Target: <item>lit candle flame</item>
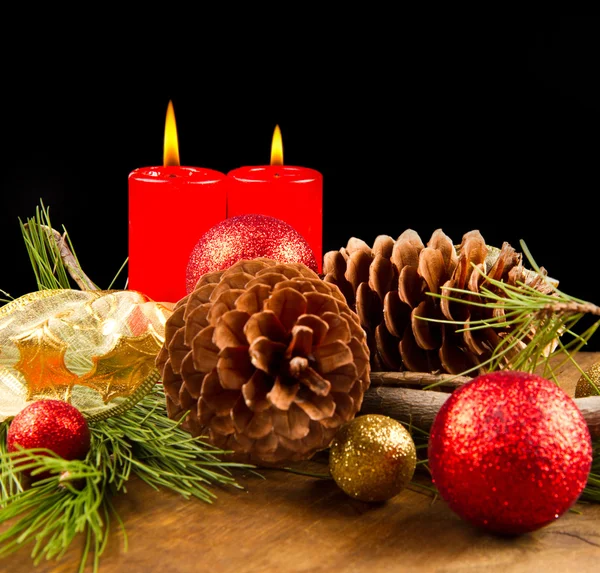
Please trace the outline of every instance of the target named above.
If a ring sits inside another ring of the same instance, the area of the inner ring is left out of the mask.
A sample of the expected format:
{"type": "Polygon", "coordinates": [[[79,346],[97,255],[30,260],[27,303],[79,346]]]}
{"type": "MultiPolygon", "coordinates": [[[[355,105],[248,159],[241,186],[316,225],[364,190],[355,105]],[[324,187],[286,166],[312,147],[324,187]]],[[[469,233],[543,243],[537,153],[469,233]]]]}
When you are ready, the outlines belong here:
{"type": "Polygon", "coordinates": [[[164,166],[179,166],[180,164],[177,133],[175,117],[172,101],[169,101],[166,117],[164,140],[164,145],[163,162],[164,166]]]}
{"type": "Polygon", "coordinates": [[[283,149],[281,133],[280,129],[277,124],[274,131],[272,142],[271,153],[271,165],[283,165],[283,149]]]}

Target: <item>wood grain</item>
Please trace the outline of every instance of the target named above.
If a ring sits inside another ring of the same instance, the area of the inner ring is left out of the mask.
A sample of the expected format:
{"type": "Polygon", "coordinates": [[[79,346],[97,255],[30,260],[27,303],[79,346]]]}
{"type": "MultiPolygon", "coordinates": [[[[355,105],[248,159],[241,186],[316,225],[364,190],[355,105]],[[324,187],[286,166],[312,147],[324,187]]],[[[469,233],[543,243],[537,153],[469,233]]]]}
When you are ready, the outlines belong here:
{"type": "MultiPolygon", "coordinates": [[[[220,490],[213,505],[197,500],[187,501],[170,492],[157,492],[133,478],[128,494],[116,498],[116,507],[127,527],[129,547],[125,550],[122,536],[115,527],[100,567],[100,573],[168,572],[173,573],[209,572],[214,573],[377,573],[410,571],[444,573],[537,573],[597,573],[600,569],[600,504],[578,504],[555,522],[535,532],[517,537],[500,537],[475,529],[452,513],[442,501],[411,487],[386,503],[369,504],[348,498],[332,481],[275,470],[262,470],[262,478],[250,473],[239,474],[238,478],[245,490],[220,490]]],[[[33,569],[27,548],[0,561],[0,571],[15,573],[76,573],[81,545],[75,544],[59,562],[45,562],[33,569]]],[[[572,396],[579,374],[573,367],[565,365],[560,374],[561,384],[572,396]]],[[[326,456],[322,455],[295,467],[322,473],[326,471],[326,456]]],[[[600,353],[582,355],[578,360],[584,368],[600,359],[600,353]]]]}

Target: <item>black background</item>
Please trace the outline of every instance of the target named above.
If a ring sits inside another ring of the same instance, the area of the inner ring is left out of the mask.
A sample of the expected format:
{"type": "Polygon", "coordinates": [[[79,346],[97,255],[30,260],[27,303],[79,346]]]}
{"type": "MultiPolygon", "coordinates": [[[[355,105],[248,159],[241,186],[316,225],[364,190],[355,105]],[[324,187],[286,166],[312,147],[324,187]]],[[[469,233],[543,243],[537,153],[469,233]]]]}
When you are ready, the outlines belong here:
{"type": "Polygon", "coordinates": [[[84,269],[97,284],[107,287],[127,256],[127,175],[136,167],[161,164],[165,117],[168,101],[174,101],[181,163],[227,172],[239,166],[268,164],[274,125],[281,127],[286,164],[317,168],[324,176],[324,252],[344,246],[352,236],[371,243],[379,233],[396,237],[408,227],[417,231],[425,242],[438,227],[458,243],[465,232],[478,228],[490,245],[525,242],[538,264],[544,266],[567,294],[600,304],[597,282],[598,244],[598,34],[592,14],[442,14],[425,12],[419,16],[390,13],[345,12],[325,21],[321,13],[262,21],[260,26],[244,21],[235,28],[222,19],[170,12],[158,9],[147,28],[135,20],[119,26],[119,43],[114,31],[123,14],[91,15],[57,28],[40,15],[35,26],[29,18],[7,22],[3,43],[2,99],[3,133],[0,222],[1,265],[0,287],[15,297],[36,289],[17,221],[32,217],[41,200],[49,207],[53,226],[68,229],[84,269]],[[146,32],[131,38],[128,31],[136,28],[146,32]]]}

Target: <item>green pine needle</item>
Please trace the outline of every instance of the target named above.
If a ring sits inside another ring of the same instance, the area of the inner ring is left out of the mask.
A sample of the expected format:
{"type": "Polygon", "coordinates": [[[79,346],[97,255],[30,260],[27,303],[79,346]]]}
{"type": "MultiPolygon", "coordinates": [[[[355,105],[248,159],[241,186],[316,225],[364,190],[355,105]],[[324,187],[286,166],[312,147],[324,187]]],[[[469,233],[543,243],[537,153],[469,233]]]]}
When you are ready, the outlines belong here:
{"type": "Polygon", "coordinates": [[[8,453],[6,445],[8,421],[0,424],[0,525],[12,522],[0,534],[0,559],[28,544],[32,545],[31,556],[35,565],[45,559],[60,559],[79,534],[86,536],[80,563],[80,572],[92,558],[93,570],[97,571],[100,558],[108,540],[111,521],[115,519],[126,541],[125,528],[112,504],[113,495],[126,492],[128,482],[134,474],[152,487],[169,489],[189,499],[194,497],[210,504],[217,497],[212,488],[222,487],[242,488],[233,475],[233,469],[255,468],[246,464],[220,461],[228,452],[215,448],[192,436],[167,416],[164,391],[158,386],[131,409],[118,416],[90,423],[91,447],[85,460],[66,461],[47,450],[33,449],[8,453]],[[24,486],[26,471],[33,476],[47,476],[28,487],[24,486]]]}
{"type": "Polygon", "coordinates": [[[193,438],[174,421],[169,418],[166,409],[166,399],[162,386],[158,385],[155,390],[146,396],[134,407],[119,416],[112,417],[92,425],[91,429],[98,461],[105,462],[110,481],[120,491],[132,472],[155,489],[166,487],[187,498],[196,497],[210,503],[216,496],[207,486],[215,484],[240,488],[231,474],[231,468],[254,468],[247,464],[220,461],[223,456],[229,452],[215,448],[197,438],[193,438]]]}
{"type": "MultiPolygon", "coordinates": [[[[40,206],[36,208],[35,216],[25,222],[19,221],[22,234],[39,290],[50,289],[71,289],[76,285],[83,290],[97,290],[99,287],[83,272],[70,237],[63,225],[62,234],[55,230],[51,224],[49,210],[41,201],[40,206]]],[[[111,289],[127,263],[126,259],[107,288],[111,289]]]]}
{"type": "MultiPolygon", "coordinates": [[[[520,243],[534,269],[552,288],[551,294],[545,294],[523,283],[511,285],[484,275],[483,283],[478,294],[467,289],[445,288],[444,294],[428,292],[430,296],[474,307],[486,308],[492,311],[501,311],[494,316],[491,311],[488,318],[466,322],[418,316],[419,320],[454,325],[458,333],[488,329],[496,329],[502,334],[497,347],[493,349],[488,359],[457,375],[462,376],[473,374],[482,370],[493,371],[507,368],[529,372],[537,371],[542,367],[541,375],[556,381],[556,357],[561,356],[562,360],[559,367],[567,361],[575,362],[572,357],[585,345],[600,326],[600,318],[582,333],[577,333],[575,329],[580,320],[587,315],[600,316],[600,308],[593,304],[571,296],[559,290],[545,275],[533,259],[525,244],[520,243]]],[[[483,272],[474,265],[474,272],[483,272]]],[[[433,384],[425,389],[432,389],[433,384]]]]}
{"type": "MultiPolygon", "coordinates": [[[[19,219],[20,226],[22,234],[39,290],[50,289],[67,289],[72,288],[65,266],[63,265],[59,247],[54,241],[49,241],[45,227],[51,227],[50,223],[49,210],[42,205],[36,208],[35,216],[24,223],[19,219]]],[[[68,241],[68,235],[65,230],[64,238],[68,241]]]]}

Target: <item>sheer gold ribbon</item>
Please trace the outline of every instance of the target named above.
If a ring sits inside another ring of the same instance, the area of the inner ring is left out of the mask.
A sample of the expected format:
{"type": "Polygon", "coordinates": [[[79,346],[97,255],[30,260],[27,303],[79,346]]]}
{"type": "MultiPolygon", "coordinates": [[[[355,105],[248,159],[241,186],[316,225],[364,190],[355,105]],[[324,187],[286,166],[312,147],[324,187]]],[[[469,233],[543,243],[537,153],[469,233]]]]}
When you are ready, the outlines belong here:
{"type": "Polygon", "coordinates": [[[31,402],[42,399],[59,399],[70,402],[84,413],[88,419],[101,419],[125,410],[147,393],[160,378],[155,366],[155,358],[164,341],[164,327],[173,305],[151,301],[141,293],[125,290],[103,291],[62,290],[43,290],[27,294],[0,308],[0,421],[12,417],[31,402]]]}

